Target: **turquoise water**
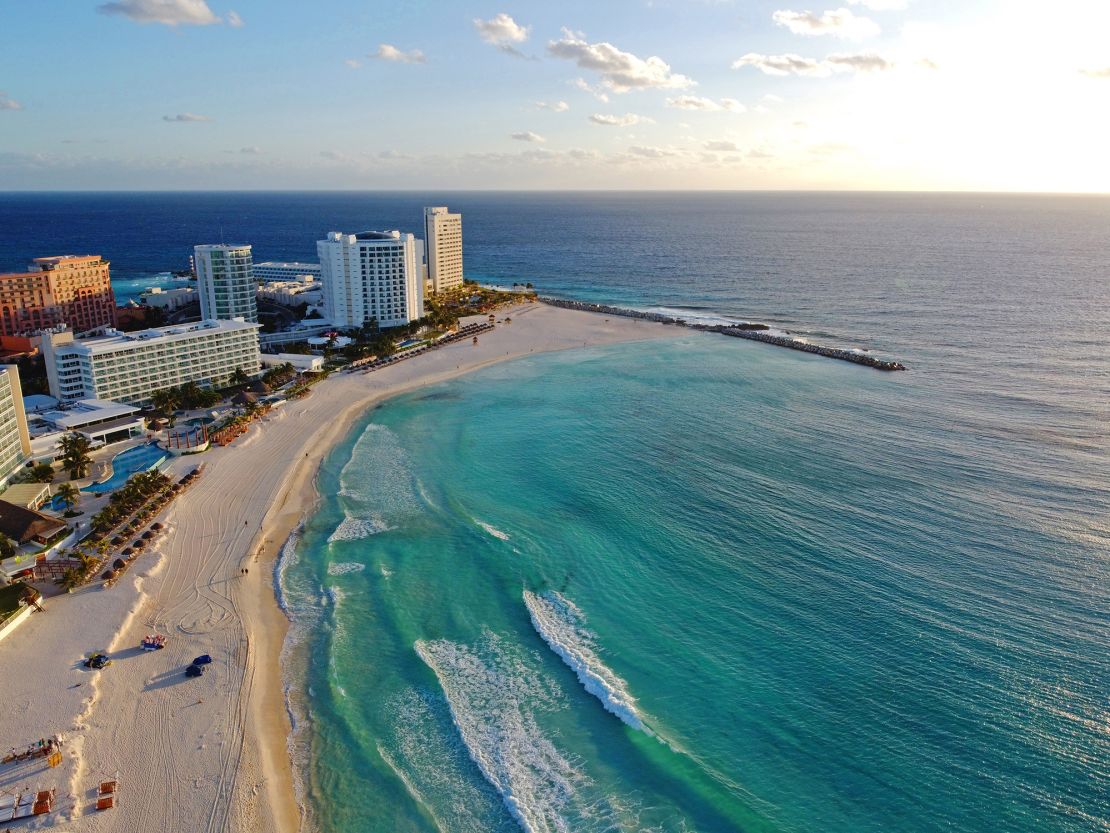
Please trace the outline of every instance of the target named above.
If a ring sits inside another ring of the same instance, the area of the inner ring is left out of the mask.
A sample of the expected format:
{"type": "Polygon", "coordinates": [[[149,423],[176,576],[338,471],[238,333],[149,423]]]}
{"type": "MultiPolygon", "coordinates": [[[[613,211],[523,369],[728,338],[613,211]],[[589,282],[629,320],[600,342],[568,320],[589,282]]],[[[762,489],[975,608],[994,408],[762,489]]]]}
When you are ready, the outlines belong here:
{"type": "Polygon", "coordinates": [[[165,460],[167,456],[166,452],[154,443],[146,443],[118,453],[112,459],[112,475],[106,480],[83,487],[82,491],[106,493],[115,490],[124,484],[133,474],[151,469],[165,460]]]}
{"type": "Polygon", "coordinates": [[[1106,527],[1107,494],[1091,446],[1030,429],[1019,405],[991,420],[925,373],[888,374],[736,340],[691,334],[674,342],[634,344],[528,358],[391,401],[376,409],[329,458],[321,475],[322,503],[282,562],[279,580],[293,622],[286,665],[296,723],[294,746],[314,823],[323,831],[876,831],[1106,831],[1110,810],[1106,527]]]}

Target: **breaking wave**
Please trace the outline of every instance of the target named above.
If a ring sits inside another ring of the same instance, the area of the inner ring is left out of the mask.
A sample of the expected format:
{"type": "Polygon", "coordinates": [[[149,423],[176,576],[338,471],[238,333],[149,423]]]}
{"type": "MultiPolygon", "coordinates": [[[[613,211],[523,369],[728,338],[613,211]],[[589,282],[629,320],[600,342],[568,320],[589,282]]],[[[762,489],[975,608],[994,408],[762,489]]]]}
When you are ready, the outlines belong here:
{"type": "Polygon", "coordinates": [[[328,576],[336,576],[365,571],[366,565],[355,562],[343,562],[330,565],[327,569],[328,576]]]}
{"type": "Polygon", "coordinates": [[[380,519],[376,518],[365,519],[354,517],[345,517],[333,533],[328,537],[328,543],[363,539],[382,532],[388,531],[393,528],[380,519]]]}
{"type": "Polygon", "coordinates": [[[580,794],[593,782],[544,735],[536,719],[538,713],[560,706],[560,701],[549,683],[493,635],[488,635],[474,648],[444,640],[416,642],[415,651],[434,673],[447,700],[451,718],[471,759],[489,784],[496,790],[509,813],[527,833],[568,833],[572,831],[610,829],[614,821],[608,802],[580,794]]]}
{"type": "Polygon", "coordinates": [[[652,734],[637,710],[635,698],[629,693],[626,682],[604,664],[598,654],[596,635],[584,626],[585,617],[573,603],[554,590],[538,595],[525,589],[523,597],[535,630],[558,656],[573,670],[586,690],[598,698],[606,710],[615,715],[632,728],[652,734]]]}
{"type": "Polygon", "coordinates": [[[475,523],[491,536],[500,540],[505,541],[510,540],[510,536],[506,533],[489,524],[475,518],[475,523]]]}

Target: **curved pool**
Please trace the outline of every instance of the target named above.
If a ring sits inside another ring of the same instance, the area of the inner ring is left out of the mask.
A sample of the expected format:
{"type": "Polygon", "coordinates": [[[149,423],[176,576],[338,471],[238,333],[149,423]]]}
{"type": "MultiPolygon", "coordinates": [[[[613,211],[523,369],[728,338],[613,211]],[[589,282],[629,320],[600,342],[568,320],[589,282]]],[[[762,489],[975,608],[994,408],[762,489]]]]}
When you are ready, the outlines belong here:
{"type": "Polygon", "coordinates": [[[155,443],[146,443],[119,453],[112,458],[112,475],[108,479],[82,488],[83,492],[103,493],[112,491],[120,487],[135,473],[155,468],[165,461],[169,455],[155,443]]]}

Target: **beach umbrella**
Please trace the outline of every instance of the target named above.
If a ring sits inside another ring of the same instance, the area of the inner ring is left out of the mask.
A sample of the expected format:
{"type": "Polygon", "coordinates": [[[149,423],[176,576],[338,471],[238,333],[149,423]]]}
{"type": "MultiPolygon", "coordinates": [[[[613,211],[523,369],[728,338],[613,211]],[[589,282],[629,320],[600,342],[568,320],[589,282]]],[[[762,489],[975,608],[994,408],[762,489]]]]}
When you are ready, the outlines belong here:
{"type": "Polygon", "coordinates": [[[164,527],[162,523],[158,522],[157,522],[152,525],[152,529],[158,531],[162,530],[164,527]]]}
{"type": "Polygon", "coordinates": [[[142,538],[146,540],[151,540],[154,536],[154,531],[148,530],[143,533],[142,538]]]}
{"type": "Polygon", "coordinates": [[[102,575],[102,580],[109,581],[115,578],[116,574],[113,570],[106,570],[102,575]]]}
{"type": "Polygon", "coordinates": [[[113,563],[112,566],[115,570],[123,570],[126,566],[126,562],[118,557],[113,563]]]}
{"type": "Polygon", "coordinates": [[[124,538],[120,536],[115,536],[111,541],[111,545],[116,546],[121,546],[124,542],[124,538]]]}
{"type": "Polygon", "coordinates": [[[122,550],[121,555],[126,558],[133,554],[133,550],[130,548],[126,548],[122,550]]]}
{"type": "Polygon", "coordinates": [[[140,549],[145,548],[146,544],[143,540],[139,539],[139,540],[134,541],[132,546],[136,549],[140,549]]]}

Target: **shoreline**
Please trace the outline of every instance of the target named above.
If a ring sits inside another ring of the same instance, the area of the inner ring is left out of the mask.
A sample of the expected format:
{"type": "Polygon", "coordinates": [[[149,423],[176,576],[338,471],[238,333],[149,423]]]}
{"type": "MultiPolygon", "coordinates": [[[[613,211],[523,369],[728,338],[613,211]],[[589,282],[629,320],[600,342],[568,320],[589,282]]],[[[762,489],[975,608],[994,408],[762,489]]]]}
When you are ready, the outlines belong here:
{"type": "Polygon", "coordinates": [[[336,374],[315,387],[309,397],[284,404],[234,444],[206,452],[202,458],[175,458],[167,468],[180,474],[203,461],[206,472],[161,518],[170,529],[120,584],[108,591],[92,585],[71,596],[48,599],[49,616],[35,614],[0,648],[24,673],[0,678],[0,725],[10,728],[0,742],[17,746],[24,738],[63,732],[67,740],[65,765],[32,778],[43,789],[56,782],[61,810],[51,821],[67,829],[76,822],[82,830],[135,832],[159,829],[299,831],[306,815],[297,802],[282,654],[291,621],[279,603],[275,566],[284,546],[318,501],[316,485],[320,465],[369,409],[387,399],[531,354],[685,335],[683,330],[525,302],[500,312],[514,320],[480,336],[480,344],[456,343],[369,374],[336,374]],[[118,772],[121,784],[120,806],[102,814],[91,810],[87,799],[89,784],[118,772]],[[115,664],[91,677],[66,662],[90,649],[114,647],[115,664]],[[191,656],[208,652],[215,660],[202,680],[186,680],[182,673],[191,656]],[[169,635],[166,649],[147,656],[134,647],[151,630],[169,635]],[[154,793],[141,786],[153,782],[165,787],[154,793]]]}

